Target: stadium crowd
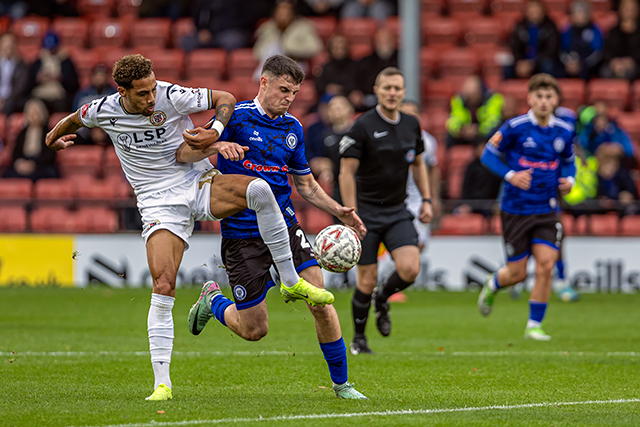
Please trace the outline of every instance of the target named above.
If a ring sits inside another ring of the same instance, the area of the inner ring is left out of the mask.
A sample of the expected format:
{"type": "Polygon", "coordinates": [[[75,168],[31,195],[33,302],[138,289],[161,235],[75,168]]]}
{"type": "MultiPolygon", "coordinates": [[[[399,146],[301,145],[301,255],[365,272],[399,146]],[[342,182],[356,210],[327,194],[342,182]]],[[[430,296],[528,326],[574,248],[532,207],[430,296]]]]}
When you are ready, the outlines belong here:
{"type": "MultiPolygon", "coordinates": [[[[305,124],[307,157],[316,178],[330,194],[337,195],[337,143],[357,116],[377,103],[373,91],[375,76],[385,67],[398,65],[399,22],[396,1],[384,0],[213,1],[87,0],[4,1],[0,6],[0,208],[0,232],[108,232],[141,229],[131,190],[123,177],[118,160],[106,134],[98,128],[81,130],[74,148],[56,154],[44,145],[45,133],[65,114],[117,90],[109,72],[116,60],[128,53],[141,53],[152,60],[157,78],[190,87],[219,88],[230,92],[240,101],[254,96],[257,87],[256,72],[267,57],[280,52],[297,60],[308,75],[290,111],[305,124]]],[[[565,199],[563,221],[568,234],[640,235],[639,196],[638,145],[640,138],[640,37],[638,0],[515,0],[421,0],[421,72],[420,120],[423,127],[438,143],[429,167],[440,177],[434,198],[435,231],[445,234],[500,233],[496,208],[501,182],[480,164],[479,154],[486,141],[505,120],[527,111],[527,80],[533,73],[546,72],[560,79],[563,110],[556,113],[576,123],[580,156],[575,189],[565,199]]],[[[332,222],[329,216],[294,196],[304,228],[313,234],[332,222]]],[[[212,114],[204,113],[191,116],[196,125],[203,125],[212,114]]],[[[204,231],[218,231],[218,223],[202,223],[204,231]]]]}

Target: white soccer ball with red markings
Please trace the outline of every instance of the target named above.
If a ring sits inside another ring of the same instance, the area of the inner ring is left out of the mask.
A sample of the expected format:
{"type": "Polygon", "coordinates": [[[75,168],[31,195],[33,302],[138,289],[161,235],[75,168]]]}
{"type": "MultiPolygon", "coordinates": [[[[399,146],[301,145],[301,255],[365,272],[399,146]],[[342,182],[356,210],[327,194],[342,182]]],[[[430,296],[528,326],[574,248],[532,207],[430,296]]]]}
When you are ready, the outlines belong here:
{"type": "Polygon", "coordinates": [[[314,244],[314,250],[316,258],[321,267],[328,271],[338,273],[345,272],[352,268],[359,261],[361,254],[361,243],[355,232],[349,228],[342,225],[332,225],[323,229],[316,237],[314,244]]]}

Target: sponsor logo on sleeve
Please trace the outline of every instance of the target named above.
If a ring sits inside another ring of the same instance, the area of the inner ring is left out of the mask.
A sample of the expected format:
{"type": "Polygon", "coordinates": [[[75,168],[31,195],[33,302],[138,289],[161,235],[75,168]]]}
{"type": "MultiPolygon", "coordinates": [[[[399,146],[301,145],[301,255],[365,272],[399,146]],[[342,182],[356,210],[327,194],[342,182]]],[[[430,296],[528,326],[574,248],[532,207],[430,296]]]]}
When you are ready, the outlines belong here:
{"type": "Polygon", "coordinates": [[[89,106],[88,102],[87,104],[84,104],[81,108],[81,117],[84,118],[86,117],[88,110],[89,106]]]}
{"type": "Polygon", "coordinates": [[[498,148],[500,143],[502,140],[502,133],[499,131],[498,131],[490,138],[489,143],[493,146],[497,148],[498,148]]]}

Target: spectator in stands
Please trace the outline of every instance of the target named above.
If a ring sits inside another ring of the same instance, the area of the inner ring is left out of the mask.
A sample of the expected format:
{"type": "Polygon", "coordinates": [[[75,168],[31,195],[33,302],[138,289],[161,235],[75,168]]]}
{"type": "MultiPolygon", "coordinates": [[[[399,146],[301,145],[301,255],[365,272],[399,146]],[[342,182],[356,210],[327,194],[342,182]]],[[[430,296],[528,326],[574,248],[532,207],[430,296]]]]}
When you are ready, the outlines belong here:
{"type": "Polygon", "coordinates": [[[76,7],[77,0],[29,0],[29,13],[47,17],[59,16],[72,17],[80,16],[76,7]]]}
{"type": "Polygon", "coordinates": [[[48,121],[49,115],[43,102],[38,99],[31,99],[25,104],[24,114],[25,126],[16,138],[11,165],[5,172],[3,178],[26,178],[36,181],[42,178],[55,178],[60,177],[55,163],[56,152],[48,148],[45,143],[45,137],[48,131],[48,121]]]}
{"type": "Polygon", "coordinates": [[[139,0],[139,15],[141,18],[158,17],[169,17],[174,21],[184,16],[188,16],[191,0],[139,0]]]}
{"type": "Polygon", "coordinates": [[[260,14],[261,4],[260,0],[228,1],[195,0],[193,7],[193,17],[196,29],[195,34],[183,38],[182,43],[184,50],[191,51],[197,48],[221,48],[230,51],[240,48],[250,47],[252,43],[253,32],[259,18],[264,16],[260,14]]]}
{"type": "Polygon", "coordinates": [[[91,83],[89,86],[82,89],[76,94],[73,104],[72,111],[75,111],[83,105],[95,100],[112,94],[116,92],[116,89],[110,84],[111,76],[107,68],[104,64],[98,64],[93,69],[91,77],[91,83]]]}
{"type": "Polygon", "coordinates": [[[342,7],[341,14],[341,18],[353,18],[370,17],[375,19],[380,22],[384,22],[389,16],[393,15],[394,11],[394,6],[392,2],[385,0],[347,0],[342,7]]]}
{"type": "Polygon", "coordinates": [[[462,193],[462,199],[466,201],[484,201],[487,203],[479,202],[477,205],[472,202],[464,204],[455,209],[455,213],[480,213],[486,216],[492,216],[492,206],[497,200],[502,182],[500,178],[491,172],[481,163],[480,158],[485,146],[485,141],[480,141],[476,143],[475,159],[467,166],[464,175],[462,193]]]}
{"type": "Polygon", "coordinates": [[[357,111],[365,111],[377,105],[377,98],[373,91],[376,78],[380,71],[388,67],[397,67],[398,61],[397,41],[395,35],[389,30],[385,28],[381,28],[376,33],[374,39],[374,50],[372,54],[358,61],[356,77],[358,85],[357,89],[353,91],[349,94],[349,99],[355,107],[357,111]]]}
{"type": "Polygon", "coordinates": [[[587,156],[597,154],[598,149],[604,144],[615,144],[619,146],[622,154],[628,157],[633,158],[635,154],[633,145],[628,134],[622,129],[618,125],[614,120],[609,119],[606,108],[599,107],[598,112],[582,130],[579,135],[579,141],[587,156]]]}
{"type": "Polygon", "coordinates": [[[4,114],[9,115],[17,111],[22,111],[26,100],[25,92],[27,83],[28,67],[17,51],[17,47],[15,37],[9,33],[5,33],[0,39],[0,109],[4,114]]]}
{"type": "Polygon", "coordinates": [[[326,16],[328,15],[337,16],[345,0],[305,0],[300,4],[301,8],[301,13],[305,16],[311,15],[316,16],[326,16]]]}
{"type": "Polygon", "coordinates": [[[39,58],[30,66],[27,89],[31,96],[43,100],[50,111],[59,112],[70,111],[73,98],[79,87],[78,76],[74,64],[65,51],[59,48],[59,38],[54,32],[48,32],[43,38],[39,58]]]}
{"type": "Polygon", "coordinates": [[[268,58],[276,54],[281,54],[290,57],[299,62],[304,71],[308,69],[305,61],[316,55],[321,51],[323,46],[313,24],[308,20],[297,15],[295,8],[295,2],[291,0],[279,0],[274,9],[272,18],[260,26],[256,32],[256,41],[253,48],[255,56],[261,61],[256,71],[259,75],[263,62],[268,58]]]}
{"type": "Polygon", "coordinates": [[[330,95],[347,95],[356,88],[357,84],[357,63],[350,58],[350,47],[348,39],[344,35],[338,34],[332,36],[327,42],[327,51],[329,55],[329,61],[322,67],[315,80],[316,89],[320,95],[326,93],[330,95]]]}
{"type": "Polygon", "coordinates": [[[634,213],[633,202],[638,199],[638,192],[634,181],[629,170],[621,166],[620,159],[623,154],[622,148],[617,144],[606,143],[600,146],[597,151],[596,156],[598,163],[598,184],[597,197],[605,207],[609,206],[614,207],[607,202],[618,201],[622,205],[622,213],[634,213]]]}
{"type": "Polygon", "coordinates": [[[567,77],[578,77],[587,80],[596,75],[602,58],[602,51],[604,43],[604,39],[601,31],[592,21],[591,4],[583,0],[575,0],[571,6],[571,23],[563,32],[561,38],[561,60],[564,66],[565,73],[567,77]]]}
{"type": "Polygon", "coordinates": [[[23,18],[26,15],[29,8],[29,5],[27,1],[17,0],[4,0],[0,2],[0,16],[9,15],[13,21],[23,18]]]}
{"type": "Polygon", "coordinates": [[[504,99],[501,94],[492,92],[485,87],[479,76],[471,76],[464,81],[460,92],[451,98],[451,113],[446,124],[448,132],[447,141],[447,147],[464,144],[474,145],[480,142],[485,142],[490,134],[502,120],[501,113],[504,99]]]}
{"type": "Polygon", "coordinates": [[[330,94],[325,94],[320,97],[318,104],[317,113],[318,120],[309,126],[305,128],[305,152],[315,179],[320,180],[321,172],[325,168],[321,167],[323,160],[318,160],[324,158],[324,139],[331,126],[328,110],[328,104],[332,98],[330,94]]]}
{"type": "Polygon", "coordinates": [[[638,24],[639,16],[639,8],[637,0],[622,0],[618,10],[618,24],[609,31],[603,49],[603,65],[601,69],[601,76],[607,78],[622,78],[632,80],[636,78],[640,75],[639,67],[640,63],[640,29],[638,24]]]}
{"type": "Polygon", "coordinates": [[[540,0],[529,0],[526,5],[525,18],[517,24],[511,37],[511,48],[515,63],[505,69],[505,78],[528,78],[535,73],[547,73],[554,76],[558,76],[558,67],[560,44],[560,35],[554,22],[548,17],[540,0]]]}

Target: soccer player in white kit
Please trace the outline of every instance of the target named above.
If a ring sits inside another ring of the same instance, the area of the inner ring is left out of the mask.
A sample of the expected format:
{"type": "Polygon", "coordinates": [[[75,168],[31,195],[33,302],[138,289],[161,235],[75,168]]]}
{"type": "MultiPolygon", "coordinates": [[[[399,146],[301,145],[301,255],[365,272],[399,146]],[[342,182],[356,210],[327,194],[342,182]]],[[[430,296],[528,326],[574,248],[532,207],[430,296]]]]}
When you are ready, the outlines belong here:
{"type": "Polygon", "coordinates": [[[114,65],[113,77],[118,85],[118,93],[90,102],[63,119],[47,134],[46,144],[57,151],[70,147],[80,127],[100,127],[110,136],[125,174],[135,192],[143,224],[142,236],[145,242],[148,262],[153,282],[153,290],[148,319],[148,330],[151,360],[155,378],[154,391],[146,400],[168,400],[172,398],[169,370],[174,334],[172,311],[175,297],[175,283],[178,269],[196,220],[219,220],[248,208],[256,212],[261,236],[271,252],[282,281],[298,299],[322,305],[333,302],[333,294],[308,283],[298,276],[293,263],[287,226],[268,184],[262,179],[241,175],[222,175],[205,159],[195,163],[177,163],[176,152],[185,139],[191,148],[202,150],[215,144],[217,153],[228,159],[241,160],[248,148],[229,142],[216,142],[233,113],[235,99],[230,93],[202,88],[193,89],[155,80],[151,61],[138,54],[125,56],[114,65]],[[190,129],[194,126],[188,115],[215,108],[216,119],[212,126],[218,134],[205,132],[203,128],[190,129]]]}

